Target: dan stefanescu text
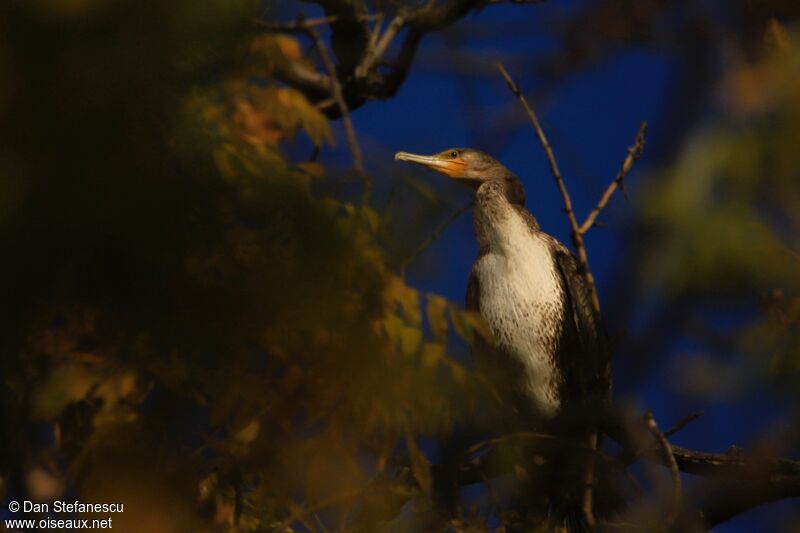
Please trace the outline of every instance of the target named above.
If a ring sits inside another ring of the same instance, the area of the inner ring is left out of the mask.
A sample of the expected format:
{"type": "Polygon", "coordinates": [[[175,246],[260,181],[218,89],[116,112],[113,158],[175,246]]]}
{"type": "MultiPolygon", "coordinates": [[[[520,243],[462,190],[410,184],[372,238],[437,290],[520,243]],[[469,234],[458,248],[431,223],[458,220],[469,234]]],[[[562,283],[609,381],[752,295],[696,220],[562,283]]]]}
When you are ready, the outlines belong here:
{"type": "Polygon", "coordinates": [[[23,503],[23,512],[46,513],[52,512],[57,513],[119,513],[124,512],[124,503],[88,503],[77,501],[63,501],[57,500],[50,503],[39,503],[25,500],[23,503]]]}

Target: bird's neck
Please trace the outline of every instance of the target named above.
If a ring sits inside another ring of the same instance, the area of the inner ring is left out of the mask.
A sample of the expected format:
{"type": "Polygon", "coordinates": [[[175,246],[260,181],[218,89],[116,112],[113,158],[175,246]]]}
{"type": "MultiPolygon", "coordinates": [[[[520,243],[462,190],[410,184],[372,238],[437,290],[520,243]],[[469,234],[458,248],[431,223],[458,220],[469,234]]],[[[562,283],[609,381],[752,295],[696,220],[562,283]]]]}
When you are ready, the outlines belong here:
{"type": "Polygon", "coordinates": [[[508,245],[508,239],[518,232],[538,232],[538,224],[533,216],[525,210],[522,204],[524,197],[520,187],[518,194],[515,189],[513,182],[509,184],[499,181],[490,181],[482,184],[477,190],[473,213],[473,218],[476,236],[480,251],[485,252],[493,249],[499,252],[508,245]],[[520,203],[515,203],[514,199],[521,199],[520,203]]]}

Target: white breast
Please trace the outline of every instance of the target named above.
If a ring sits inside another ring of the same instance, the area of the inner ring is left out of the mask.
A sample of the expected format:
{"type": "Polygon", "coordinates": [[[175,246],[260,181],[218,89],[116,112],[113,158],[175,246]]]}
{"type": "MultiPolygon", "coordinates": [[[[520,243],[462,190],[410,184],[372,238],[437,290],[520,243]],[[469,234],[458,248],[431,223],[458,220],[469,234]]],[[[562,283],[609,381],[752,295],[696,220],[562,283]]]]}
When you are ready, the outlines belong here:
{"type": "Polygon", "coordinates": [[[546,416],[554,416],[558,410],[559,403],[555,362],[551,356],[561,334],[561,318],[563,311],[560,280],[546,242],[532,234],[530,229],[515,211],[510,216],[494,223],[489,236],[489,252],[480,257],[474,268],[480,287],[480,313],[493,333],[496,346],[522,363],[524,370],[521,384],[526,395],[530,397],[536,410],[546,416]]]}

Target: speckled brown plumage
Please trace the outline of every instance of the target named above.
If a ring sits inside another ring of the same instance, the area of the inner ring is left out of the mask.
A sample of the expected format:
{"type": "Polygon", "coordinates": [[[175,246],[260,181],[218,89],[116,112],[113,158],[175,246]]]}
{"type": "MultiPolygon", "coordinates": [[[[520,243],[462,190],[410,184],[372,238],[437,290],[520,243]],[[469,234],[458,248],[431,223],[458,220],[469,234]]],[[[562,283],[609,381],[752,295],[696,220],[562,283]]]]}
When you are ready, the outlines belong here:
{"type": "MultiPolygon", "coordinates": [[[[582,413],[597,400],[608,399],[611,385],[607,344],[599,318],[591,306],[588,288],[574,257],[564,245],[541,230],[536,220],[524,207],[525,193],[521,183],[513,173],[486,153],[473,149],[453,148],[429,156],[398,152],[396,159],[426,166],[475,189],[474,225],[479,251],[469,279],[466,306],[479,312],[488,325],[494,337],[492,346],[475,346],[476,361],[501,391],[510,394],[517,411],[525,411],[539,419],[551,420],[568,409],[582,413]]],[[[528,413],[520,413],[519,419],[529,421],[528,413]]]]}
{"type": "Polygon", "coordinates": [[[518,408],[540,418],[551,419],[568,407],[580,408],[595,400],[607,398],[611,382],[606,341],[598,317],[591,307],[588,289],[573,255],[563,244],[541,230],[536,220],[523,206],[524,194],[518,180],[509,173],[506,177],[484,181],[477,188],[474,209],[474,225],[480,251],[471,273],[467,294],[467,307],[479,311],[493,333],[494,345],[491,350],[475,350],[482,368],[508,384],[518,408]]]}

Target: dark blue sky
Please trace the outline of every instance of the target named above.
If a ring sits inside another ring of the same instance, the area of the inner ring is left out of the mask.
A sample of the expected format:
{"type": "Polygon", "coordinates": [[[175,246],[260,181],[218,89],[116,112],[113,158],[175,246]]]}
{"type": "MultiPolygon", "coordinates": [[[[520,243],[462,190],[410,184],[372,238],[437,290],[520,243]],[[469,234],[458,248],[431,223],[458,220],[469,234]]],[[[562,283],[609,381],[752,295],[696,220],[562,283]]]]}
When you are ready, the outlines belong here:
{"type": "MultiPolygon", "coordinates": [[[[393,162],[393,153],[399,150],[430,154],[455,145],[485,149],[518,174],[526,187],[529,208],[545,230],[569,244],[568,228],[560,198],[542,150],[515,99],[493,66],[501,59],[528,95],[541,89],[542,80],[531,78],[528,64],[552,51],[556,43],[548,27],[555,18],[583,2],[573,1],[524,6],[498,5],[472,14],[444,33],[426,36],[405,84],[393,99],[368,103],[353,113],[353,119],[370,171],[378,182],[389,183],[402,174],[430,181],[433,187],[454,197],[452,210],[468,201],[468,195],[434,172],[393,162]],[[490,36],[472,35],[477,24],[504,29],[490,36]],[[472,51],[472,61],[465,61],[458,51],[472,51]]],[[[607,226],[590,231],[586,245],[604,306],[626,290],[625,286],[608,286],[622,247],[623,229],[635,209],[638,193],[646,189],[648,171],[653,171],[654,147],[659,145],[666,117],[665,101],[682,64],[665,52],[641,47],[626,47],[606,61],[559,80],[534,103],[558,160],[581,220],[616,173],[641,121],[649,121],[648,148],[629,176],[630,205],[617,196],[601,218],[607,226]]],[[[677,444],[720,452],[733,443],[743,445],[774,421],[775,399],[765,398],[713,402],[676,396],[661,372],[639,383],[617,383],[617,389],[636,395],[643,409],[650,408],[665,428],[689,413],[704,409],[706,416],[674,437],[677,444]]],[[[461,216],[408,270],[408,282],[424,291],[432,291],[462,302],[468,274],[476,254],[470,215],[461,216]]],[[[792,501],[755,510],[716,529],[725,532],[777,530],[783,524],[792,501]]],[[[337,123],[338,147],[322,153],[323,161],[345,162],[348,154],[337,123]]],[[[307,4],[298,4],[308,17],[319,14],[307,4]]],[[[676,338],[675,352],[692,348],[676,338]]],[[[388,189],[378,184],[376,205],[388,189]]],[[[609,324],[610,330],[625,330],[627,324],[609,324]]]]}

